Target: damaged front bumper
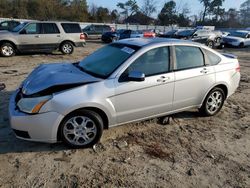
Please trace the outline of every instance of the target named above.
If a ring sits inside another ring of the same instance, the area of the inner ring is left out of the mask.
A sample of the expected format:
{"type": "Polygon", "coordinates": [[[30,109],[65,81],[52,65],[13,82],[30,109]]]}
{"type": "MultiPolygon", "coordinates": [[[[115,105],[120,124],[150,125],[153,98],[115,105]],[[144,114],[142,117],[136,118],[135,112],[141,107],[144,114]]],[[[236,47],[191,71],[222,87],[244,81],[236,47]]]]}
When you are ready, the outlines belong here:
{"type": "Polygon", "coordinates": [[[15,133],[18,138],[31,141],[53,143],[57,142],[57,134],[60,123],[64,117],[64,116],[56,112],[50,112],[35,114],[27,114],[22,112],[17,108],[15,99],[19,91],[20,90],[16,90],[10,99],[9,106],[9,118],[11,127],[15,133]]]}

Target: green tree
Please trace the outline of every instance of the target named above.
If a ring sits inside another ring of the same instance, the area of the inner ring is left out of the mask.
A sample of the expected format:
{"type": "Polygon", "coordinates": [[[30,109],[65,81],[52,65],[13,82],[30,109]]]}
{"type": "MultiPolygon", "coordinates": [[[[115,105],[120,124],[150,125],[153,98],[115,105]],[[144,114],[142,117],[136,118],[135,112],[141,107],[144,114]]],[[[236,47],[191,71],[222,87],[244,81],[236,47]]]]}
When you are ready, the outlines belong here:
{"type": "Polygon", "coordinates": [[[164,4],[164,6],[158,16],[158,17],[160,24],[164,25],[168,25],[177,24],[177,21],[178,17],[176,13],[176,3],[172,0],[164,4]]]}
{"type": "Polygon", "coordinates": [[[126,20],[128,17],[133,15],[139,11],[139,6],[137,4],[136,0],[128,0],[127,2],[123,3],[119,2],[117,5],[117,7],[121,9],[122,10],[121,12],[122,16],[123,14],[126,20]]]}
{"type": "Polygon", "coordinates": [[[243,24],[247,27],[249,27],[250,25],[250,0],[249,0],[245,1],[245,2],[241,4],[240,9],[241,19],[243,20],[241,20],[243,24]]]}
{"type": "Polygon", "coordinates": [[[208,12],[209,12],[210,9],[211,11],[211,6],[212,0],[199,0],[201,4],[202,2],[204,10],[203,12],[202,21],[203,22],[205,22],[205,17],[206,17],[208,12]]]}

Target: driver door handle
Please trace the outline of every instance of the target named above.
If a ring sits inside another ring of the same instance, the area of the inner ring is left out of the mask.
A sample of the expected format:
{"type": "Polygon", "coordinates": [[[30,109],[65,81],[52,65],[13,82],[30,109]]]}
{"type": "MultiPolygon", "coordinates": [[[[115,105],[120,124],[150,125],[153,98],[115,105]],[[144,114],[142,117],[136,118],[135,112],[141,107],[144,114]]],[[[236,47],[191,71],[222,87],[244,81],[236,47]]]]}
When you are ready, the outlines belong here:
{"type": "Polygon", "coordinates": [[[40,38],[40,35],[36,35],[35,37],[38,38],[40,38]]]}
{"type": "Polygon", "coordinates": [[[163,83],[171,79],[170,78],[170,77],[161,76],[158,80],[157,78],[157,82],[159,82],[163,83]]]}

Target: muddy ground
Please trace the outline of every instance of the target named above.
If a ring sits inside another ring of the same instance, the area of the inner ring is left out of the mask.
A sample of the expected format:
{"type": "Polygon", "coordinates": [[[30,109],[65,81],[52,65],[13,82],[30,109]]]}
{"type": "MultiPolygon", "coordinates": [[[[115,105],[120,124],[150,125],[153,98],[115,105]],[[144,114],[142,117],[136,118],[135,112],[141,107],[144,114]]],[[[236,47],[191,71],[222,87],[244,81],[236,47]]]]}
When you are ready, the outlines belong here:
{"type": "Polygon", "coordinates": [[[16,139],[10,128],[8,121],[8,100],[11,94],[28,74],[37,66],[42,63],[66,61],[78,61],[102,45],[101,43],[89,42],[85,48],[78,48],[73,55],[64,56],[59,53],[45,55],[41,54],[35,55],[29,54],[6,58],[0,57],[0,83],[6,83],[6,89],[0,92],[0,187],[193,187],[250,187],[250,66],[250,48],[240,49],[224,49],[223,51],[238,55],[240,61],[242,76],[240,86],[236,93],[227,100],[221,112],[216,117],[200,117],[197,111],[193,110],[181,113],[173,116],[170,125],[162,125],[155,119],[148,121],[116,127],[105,131],[100,144],[95,148],[71,150],[61,144],[46,144],[27,142],[16,139]]]}

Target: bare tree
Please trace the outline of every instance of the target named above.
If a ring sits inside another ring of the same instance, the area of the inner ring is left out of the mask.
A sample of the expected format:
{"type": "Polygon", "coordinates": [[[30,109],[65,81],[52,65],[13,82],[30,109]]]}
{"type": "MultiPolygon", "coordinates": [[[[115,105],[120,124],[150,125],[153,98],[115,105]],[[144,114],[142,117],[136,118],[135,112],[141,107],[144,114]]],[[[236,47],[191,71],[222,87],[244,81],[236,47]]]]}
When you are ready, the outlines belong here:
{"type": "Polygon", "coordinates": [[[144,0],[143,3],[143,5],[141,11],[142,13],[149,17],[153,14],[152,13],[156,12],[156,1],[154,0],[144,0]]]}

